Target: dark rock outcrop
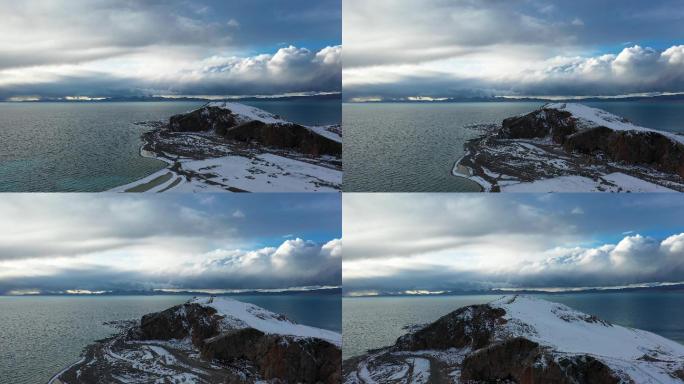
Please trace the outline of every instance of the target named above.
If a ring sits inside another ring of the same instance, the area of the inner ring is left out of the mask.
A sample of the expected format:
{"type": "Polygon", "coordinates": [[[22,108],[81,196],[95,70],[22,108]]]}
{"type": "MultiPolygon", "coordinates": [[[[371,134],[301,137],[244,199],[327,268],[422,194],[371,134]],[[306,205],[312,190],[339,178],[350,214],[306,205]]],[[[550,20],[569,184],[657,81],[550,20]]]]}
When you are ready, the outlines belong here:
{"type": "Polygon", "coordinates": [[[184,304],[156,313],[149,314],[142,317],[138,333],[141,340],[162,340],[183,339],[191,335],[193,345],[201,345],[204,339],[208,338],[215,335],[220,332],[219,316],[215,316],[216,312],[213,308],[202,306],[198,304],[184,304]]]}
{"type": "Polygon", "coordinates": [[[570,113],[566,111],[562,111],[551,109],[545,109],[541,111],[537,111],[521,116],[517,116],[505,119],[502,124],[501,134],[504,137],[512,139],[527,139],[542,138],[551,136],[555,142],[563,144],[564,138],[576,132],[575,122],[570,113]]]}
{"type": "Polygon", "coordinates": [[[191,112],[172,116],[169,122],[169,130],[173,132],[201,132],[213,130],[220,131],[224,131],[229,128],[234,127],[237,123],[235,117],[224,109],[219,107],[206,106],[191,112]]]}
{"type": "Polygon", "coordinates": [[[220,130],[216,132],[228,139],[243,142],[250,142],[255,141],[263,145],[277,148],[290,149],[315,156],[326,155],[341,156],[342,148],[341,143],[335,141],[315,133],[311,130],[303,126],[295,124],[267,124],[260,121],[252,121],[224,130],[220,130]]]}
{"type": "Polygon", "coordinates": [[[341,358],[341,350],[330,343],[317,339],[310,339],[294,341],[290,338],[279,335],[267,335],[255,329],[248,328],[221,334],[215,337],[205,340],[200,351],[203,358],[228,362],[244,359],[249,361],[256,366],[261,376],[265,379],[284,379],[288,382],[299,383],[321,383],[336,384],[340,382],[341,374],[340,366],[341,358]]]}
{"type": "Polygon", "coordinates": [[[640,383],[651,379],[655,382],[676,382],[684,376],[684,363],[680,360],[684,349],[678,344],[645,331],[628,329],[580,312],[563,305],[529,297],[506,296],[485,305],[474,305],[458,309],[433,322],[397,339],[393,346],[368,351],[365,355],[353,357],[343,362],[344,383],[351,384],[388,383],[397,384],[410,384],[420,377],[420,382],[481,384],[490,383],[529,384],[551,383],[560,384],[597,384],[640,383]],[[608,340],[613,341],[619,348],[605,348],[608,340]],[[650,351],[648,355],[640,355],[644,350],[650,351]]]}
{"type": "Polygon", "coordinates": [[[536,343],[521,337],[516,337],[481,349],[467,356],[464,360],[462,366],[461,380],[465,381],[486,382],[502,382],[506,380],[521,384],[549,383],[568,384],[584,383],[589,384],[617,384],[621,382],[606,365],[590,356],[564,357],[556,361],[554,357],[536,343]]]}
{"type": "Polygon", "coordinates": [[[459,309],[446,315],[414,333],[410,333],[399,338],[393,348],[397,350],[403,350],[414,351],[430,349],[436,349],[443,350],[451,348],[459,348],[470,347],[474,349],[481,348],[489,343],[493,335],[493,329],[496,324],[502,324],[506,322],[504,318],[505,310],[497,308],[492,308],[486,305],[476,305],[459,309]]]}
{"type": "Polygon", "coordinates": [[[324,340],[312,338],[299,338],[291,336],[265,333],[253,328],[222,329],[221,322],[223,317],[210,307],[191,303],[174,307],[164,311],[143,316],[139,328],[134,328],[129,334],[140,340],[166,340],[191,338],[193,344],[199,349],[201,357],[209,361],[217,360],[230,364],[237,361],[246,361],[255,368],[258,374],[265,380],[277,379],[295,383],[312,383],[339,384],[341,376],[341,352],[340,348],[324,340]]]}
{"type": "Polygon", "coordinates": [[[230,140],[246,143],[254,142],[264,146],[295,151],[314,156],[329,155],[341,157],[342,149],[342,143],[320,135],[308,128],[294,123],[268,123],[258,120],[250,120],[243,116],[236,115],[229,109],[223,107],[205,106],[197,110],[184,114],[172,116],[169,122],[169,130],[173,132],[202,132],[213,131],[218,135],[230,140]]]}
{"type": "Polygon", "coordinates": [[[562,145],[566,150],[589,154],[600,152],[605,154],[612,160],[629,164],[648,165],[665,172],[678,174],[684,178],[684,146],[657,132],[640,132],[616,131],[603,127],[596,127],[579,132],[568,137],[562,145]]]}
{"type": "Polygon", "coordinates": [[[550,108],[544,108],[523,116],[512,117],[504,120],[500,132],[500,137],[510,139],[529,139],[549,137],[557,144],[561,145],[567,152],[576,152],[588,155],[601,155],[610,160],[627,164],[651,166],[661,171],[676,174],[684,177],[684,144],[675,141],[661,133],[653,131],[636,130],[630,131],[616,130],[600,125],[589,127],[578,127],[577,118],[567,111],[550,108]]]}

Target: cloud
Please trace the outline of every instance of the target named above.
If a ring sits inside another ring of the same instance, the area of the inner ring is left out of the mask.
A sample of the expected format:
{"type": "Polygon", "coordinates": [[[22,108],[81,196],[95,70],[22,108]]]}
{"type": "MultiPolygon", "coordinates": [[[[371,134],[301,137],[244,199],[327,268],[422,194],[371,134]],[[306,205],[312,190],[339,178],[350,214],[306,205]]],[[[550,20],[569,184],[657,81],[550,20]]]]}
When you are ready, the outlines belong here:
{"type": "Polygon", "coordinates": [[[605,244],[595,247],[560,248],[547,251],[548,259],[520,266],[517,271],[521,276],[515,279],[529,286],[605,286],[660,281],[684,281],[684,233],[670,236],[662,240],[637,234],[625,237],[616,244],[605,244]]]}
{"type": "Polygon", "coordinates": [[[171,64],[158,61],[158,56],[152,54],[146,68],[142,68],[143,61],[137,62],[141,67],[137,74],[126,69],[85,67],[80,65],[75,66],[41,67],[13,70],[0,71],[0,99],[23,96],[62,97],[72,95],[100,97],[155,95],[263,95],[308,92],[329,92],[341,90],[341,46],[327,47],[315,53],[307,49],[291,46],[279,49],[273,54],[261,54],[249,57],[225,56],[214,56],[194,62],[171,64]]]}
{"type": "Polygon", "coordinates": [[[190,288],[238,289],[243,288],[280,288],[315,285],[339,285],[341,277],[340,236],[340,197],[291,195],[274,198],[269,195],[214,195],[211,199],[180,195],[155,197],[88,195],[6,195],[0,203],[0,293],[18,289],[60,290],[73,289],[103,290],[116,289],[190,288]],[[287,230],[299,237],[283,240],[282,235],[287,230]]]}
{"type": "Polygon", "coordinates": [[[339,21],[340,0],[325,0],[314,4],[299,0],[286,3],[264,0],[243,4],[211,0],[188,2],[184,0],[134,2],[110,0],[90,1],[84,0],[54,1],[28,0],[21,2],[3,2],[0,6],[0,14],[9,15],[0,26],[0,99],[24,96],[52,97],[79,96],[132,96],[166,94],[210,95],[276,94],[298,92],[340,91],[341,87],[341,66],[337,60],[318,61],[317,56],[339,48],[342,33],[335,25],[335,18],[339,21]],[[321,18],[293,19],[288,15],[308,10],[317,13],[321,18]],[[298,51],[299,55],[287,55],[292,50],[298,51]],[[284,40],[290,47],[280,49],[284,40]],[[316,36],[316,42],[311,45],[311,36],[316,36]],[[293,48],[305,45],[310,49],[293,48]]]}
{"type": "Polygon", "coordinates": [[[352,0],[345,3],[344,32],[345,49],[344,92],[347,99],[376,98],[399,99],[414,97],[569,96],[623,95],[635,93],[684,92],[684,78],[682,74],[681,37],[683,32],[681,12],[667,13],[667,9],[676,9],[676,1],[662,0],[647,4],[632,0],[623,1],[618,9],[608,4],[585,1],[540,3],[535,1],[488,2],[465,0],[448,1],[428,0],[420,2],[383,0],[371,2],[352,0]],[[637,42],[624,49],[618,48],[626,41],[637,42]],[[638,43],[648,38],[647,43],[638,43]]]}
{"type": "Polygon", "coordinates": [[[344,213],[344,289],[348,292],[360,291],[453,290],[517,287],[567,287],[610,286],[649,282],[684,281],[684,236],[679,217],[684,211],[684,205],[675,197],[574,195],[550,196],[480,196],[436,194],[387,195],[355,194],[343,197],[344,213]]]}
{"type": "Polygon", "coordinates": [[[10,270],[0,275],[0,294],[20,290],[35,290],[43,292],[57,292],[76,289],[96,291],[119,290],[178,289],[272,289],[305,286],[335,286],[341,284],[341,259],[331,254],[329,245],[339,240],[333,240],[324,244],[298,239],[284,241],[280,246],[245,250],[218,249],[193,257],[194,261],[186,257],[181,264],[176,260],[168,260],[163,264],[155,268],[136,269],[119,266],[112,268],[112,263],[103,262],[90,265],[80,265],[76,263],[69,263],[58,266],[55,260],[47,260],[48,266],[35,264],[33,273],[20,276],[12,274],[14,267],[11,263],[7,265],[10,270]]]}

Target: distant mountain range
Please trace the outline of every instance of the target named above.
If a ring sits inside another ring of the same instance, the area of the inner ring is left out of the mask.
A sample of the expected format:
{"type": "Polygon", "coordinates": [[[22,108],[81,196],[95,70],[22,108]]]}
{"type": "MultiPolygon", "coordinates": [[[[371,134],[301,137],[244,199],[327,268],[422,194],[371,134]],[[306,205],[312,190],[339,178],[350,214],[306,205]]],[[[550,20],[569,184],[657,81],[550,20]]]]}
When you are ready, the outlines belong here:
{"type": "Polygon", "coordinates": [[[418,294],[414,293],[398,292],[379,292],[376,294],[355,295],[345,292],[345,296],[352,297],[393,297],[440,296],[455,296],[486,295],[499,294],[503,295],[516,294],[548,294],[548,295],[573,293],[574,294],[584,294],[614,292],[637,292],[641,291],[666,292],[684,292],[684,283],[656,283],[652,284],[638,285],[615,287],[599,287],[577,288],[556,288],[552,289],[544,288],[536,288],[504,289],[498,288],[492,289],[457,291],[445,291],[422,293],[418,294]]]}
{"type": "MultiPolygon", "coordinates": [[[[377,100],[360,102],[358,103],[414,103],[418,104],[425,103],[455,103],[478,102],[552,102],[556,103],[571,102],[577,103],[588,102],[614,102],[637,101],[680,101],[684,100],[684,94],[671,94],[673,95],[641,96],[611,97],[610,98],[602,97],[570,98],[566,99],[531,97],[522,97],[518,98],[504,97],[464,97],[442,98],[433,100],[427,99],[416,100],[400,99],[377,100]]],[[[345,101],[354,103],[350,100],[345,101]]]]}
{"type": "Polygon", "coordinates": [[[339,295],[341,292],[341,288],[327,288],[297,289],[269,290],[258,290],[224,291],[218,292],[211,290],[176,290],[172,291],[164,290],[122,290],[99,292],[94,293],[83,291],[69,293],[67,292],[42,292],[38,294],[26,294],[21,296],[158,296],[162,295],[169,296],[244,296],[248,295],[253,296],[294,295],[309,295],[313,294],[320,295],[339,295]]]}
{"type": "Polygon", "coordinates": [[[28,100],[20,102],[34,103],[57,102],[89,103],[104,102],[148,102],[171,101],[195,101],[199,102],[222,101],[242,102],[249,101],[284,101],[307,100],[341,100],[341,93],[329,93],[331,94],[309,95],[285,96],[263,97],[249,96],[251,97],[229,98],[221,99],[197,97],[174,97],[152,96],[118,97],[99,98],[87,100],[83,99],[75,99],[69,100],[62,98],[46,98],[38,100],[28,100]]]}

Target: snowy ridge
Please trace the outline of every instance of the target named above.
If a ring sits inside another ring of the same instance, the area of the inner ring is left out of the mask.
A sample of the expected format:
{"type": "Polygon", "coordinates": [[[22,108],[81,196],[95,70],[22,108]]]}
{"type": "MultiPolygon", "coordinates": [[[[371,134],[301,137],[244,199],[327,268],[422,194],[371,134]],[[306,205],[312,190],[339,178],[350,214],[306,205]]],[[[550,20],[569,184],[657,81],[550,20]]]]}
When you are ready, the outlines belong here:
{"type": "MultiPolygon", "coordinates": [[[[246,123],[252,121],[259,121],[268,124],[292,124],[292,123],[283,119],[279,116],[269,112],[253,107],[244,104],[228,102],[213,102],[206,105],[206,107],[215,107],[223,109],[230,110],[240,124],[246,123]]],[[[316,134],[341,143],[342,139],[341,135],[335,131],[331,130],[329,126],[303,126],[316,134]]]]}
{"type": "Polygon", "coordinates": [[[456,161],[451,173],[455,176],[468,179],[476,183],[486,192],[684,192],[684,135],[638,126],[621,117],[602,110],[575,103],[551,103],[529,113],[506,119],[499,126],[493,125],[480,136],[465,143],[463,157],[456,161]]]}
{"type": "Polygon", "coordinates": [[[228,298],[205,297],[201,297],[190,300],[189,304],[197,304],[215,309],[219,315],[225,316],[224,322],[230,329],[243,328],[253,328],[268,334],[278,334],[282,335],[306,338],[316,338],[325,340],[340,347],[342,338],[339,333],[299,324],[293,322],[282,315],[279,315],[257,306],[249,303],[242,302],[228,298]]]}
{"type": "Polygon", "coordinates": [[[494,308],[500,308],[506,311],[504,318],[509,321],[498,332],[500,337],[523,337],[552,349],[556,355],[571,354],[579,354],[590,355],[603,362],[617,372],[623,373],[637,383],[676,383],[680,381],[672,377],[671,373],[675,368],[680,368],[684,359],[684,345],[646,331],[615,325],[578,311],[564,305],[524,296],[507,296],[488,304],[494,308]]]}
{"type": "Polygon", "coordinates": [[[432,382],[439,383],[534,383],[659,384],[684,383],[684,345],[649,332],[613,324],[563,305],[527,296],[505,296],[487,304],[464,307],[444,316],[427,326],[400,337],[393,346],[373,350],[364,355],[351,358],[343,362],[344,384],[372,384],[379,383],[408,384],[432,382]]]}
{"type": "Polygon", "coordinates": [[[684,143],[684,136],[674,134],[649,128],[641,127],[631,123],[626,119],[603,110],[592,108],[582,104],[574,103],[554,103],[545,105],[542,109],[552,109],[569,112],[580,123],[577,128],[590,128],[598,126],[602,126],[618,131],[652,132],[664,135],[677,142],[684,143]]]}
{"type": "MultiPolygon", "coordinates": [[[[341,156],[332,154],[317,154],[313,156],[295,149],[285,148],[254,147],[237,142],[219,140],[212,132],[170,132],[163,126],[151,125],[157,129],[143,134],[144,144],[140,151],[142,157],[152,158],[168,163],[165,168],[130,183],[112,188],[108,192],[226,192],[335,192],[341,190],[342,178],[341,156]]],[[[189,113],[200,113],[203,120],[210,120],[210,108],[219,108],[229,112],[237,126],[256,121],[280,128],[294,127],[312,132],[315,136],[342,143],[341,125],[321,126],[303,126],[289,122],[272,113],[243,104],[230,102],[211,102],[189,113]]]]}
{"type": "Polygon", "coordinates": [[[211,102],[206,105],[206,107],[213,107],[230,110],[239,122],[240,123],[246,123],[252,121],[259,121],[268,124],[288,124],[290,123],[279,116],[263,110],[240,103],[228,102],[211,102]]]}
{"type": "Polygon", "coordinates": [[[297,324],[280,315],[254,305],[227,298],[202,297],[163,311],[146,315],[139,321],[123,321],[117,326],[118,334],[96,342],[86,348],[80,361],[62,370],[51,379],[50,384],[135,383],[204,384],[227,383],[276,384],[292,382],[334,384],[340,374],[341,334],[297,324]],[[293,370],[282,370],[283,364],[292,364],[293,370]],[[251,332],[254,328],[262,332],[251,332]]]}

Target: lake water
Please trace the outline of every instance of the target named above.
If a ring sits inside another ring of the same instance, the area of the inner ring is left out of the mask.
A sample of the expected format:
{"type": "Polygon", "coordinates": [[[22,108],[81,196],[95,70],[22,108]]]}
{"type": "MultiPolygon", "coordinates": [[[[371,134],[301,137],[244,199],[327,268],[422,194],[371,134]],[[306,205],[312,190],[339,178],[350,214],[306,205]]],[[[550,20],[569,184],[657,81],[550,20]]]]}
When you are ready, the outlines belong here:
{"type": "MultiPolygon", "coordinates": [[[[464,154],[463,145],[467,140],[477,137],[480,133],[466,127],[478,124],[497,124],[507,117],[530,112],[542,106],[542,102],[498,102],[494,103],[379,103],[359,104],[347,103],[343,104],[344,137],[344,190],[352,192],[479,192],[479,186],[471,181],[451,176],[451,172],[455,162],[464,154]]],[[[585,104],[623,116],[640,125],[668,131],[684,132],[684,102],[592,102],[585,104]]]]}
{"type": "MultiPolygon", "coordinates": [[[[107,296],[103,297],[0,297],[0,382],[16,384],[38,384],[47,382],[57,372],[78,360],[83,349],[94,341],[112,335],[114,329],[102,323],[117,320],[138,319],[145,314],[162,310],[184,302],[192,297],[182,296],[107,296]]],[[[334,295],[279,295],[275,296],[241,296],[236,299],[257,305],[278,313],[284,313],[290,318],[300,323],[341,332],[341,297],[334,295]]]]}
{"type": "MultiPolygon", "coordinates": [[[[347,358],[361,354],[367,350],[392,345],[398,337],[407,332],[402,328],[408,325],[430,323],[462,306],[485,303],[500,297],[500,295],[473,295],[467,296],[397,297],[383,297],[343,298],[343,358],[347,358]]],[[[620,325],[647,330],[684,344],[684,294],[672,292],[665,293],[645,292],[623,292],[618,293],[555,294],[551,295],[533,295],[547,300],[564,304],[576,309],[620,325]]]]}
{"type": "MultiPolygon", "coordinates": [[[[166,121],[172,115],[189,111],[200,107],[205,102],[175,102],[18,103],[0,103],[0,192],[99,192],[130,183],[162,169],[166,163],[140,156],[141,134],[149,128],[133,124],[142,121],[166,121]]],[[[340,123],[341,119],[341,108],[339,100],[299,100],[295,101],[258,101],[246,103],[280,115],[289,120],[307,125],[340,123]]]]}

